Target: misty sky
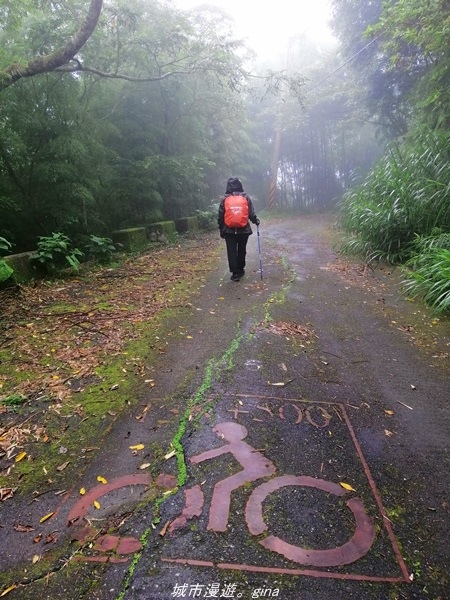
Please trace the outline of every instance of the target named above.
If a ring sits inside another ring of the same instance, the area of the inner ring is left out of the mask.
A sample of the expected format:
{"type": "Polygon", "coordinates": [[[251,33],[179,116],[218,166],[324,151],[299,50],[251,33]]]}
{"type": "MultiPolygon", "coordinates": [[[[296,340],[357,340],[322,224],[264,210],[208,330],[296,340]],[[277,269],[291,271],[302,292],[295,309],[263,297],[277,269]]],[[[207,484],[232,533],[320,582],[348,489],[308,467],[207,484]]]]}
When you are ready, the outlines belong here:
{"type": "Polygon", "coordinates": [[[289,39],[297,35],[306,33],[308,37],[321,41],[329,41],[333,39],[327,23],[330,17],[330,0],[278,0],[274,3],[257,0],[174,0],[175,5],[183,9],[188,9],[203,4],[215,5],[222,8],[235,19],[237,36],[247,38],[247,44],[251,47],[263,58],[275,53],[284,54],[289,39]]]}

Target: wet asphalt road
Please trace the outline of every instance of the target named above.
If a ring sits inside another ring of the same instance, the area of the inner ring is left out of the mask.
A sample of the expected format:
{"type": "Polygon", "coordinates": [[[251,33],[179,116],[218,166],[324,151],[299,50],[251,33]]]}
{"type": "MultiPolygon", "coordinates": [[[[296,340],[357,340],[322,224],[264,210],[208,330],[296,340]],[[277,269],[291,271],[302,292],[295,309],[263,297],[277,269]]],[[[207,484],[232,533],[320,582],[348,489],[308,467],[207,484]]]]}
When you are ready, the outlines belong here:
{"type": "MultiPolygon", "coordinates": [[[[161,401],[144,424],[133,419],[117,424],[97,461],[113,465],[116,476],[129,475],[132,467],[117,453],[118,440],[140,435],[168,450],[175,433],[180,430],[186,475],[184,485],[160,504],[158,520],[154,501],[140,506],[118,525],[120,537],[146,537],[143,551],[125,564],[79,563],[65,575],[59,574],[49,588],[42,583],[11,594],[18,598],[45,597],[144,600],[179,598],[278,598],[288,600],[449,598],[449,447],[450,437],[449,380],[450,323],[436,320],[425,308],[402,297],[397,273],[387,269],[373,271],[345,264],[333,250],[329,219],[312,217],[260,226],[264,278],[260,278],[256,234],[250,239],[246,276],[238,283],[230,282],[224,253],[216,271],[205,275],[204,288],[180,321],[189,323],[190,340],[170,344],[157,369],[161,401]],[[167,427],[151,428],[153,421],[167,419],[167,427]]],[[[174,456],[158,463],[165,475],[179,476],[183,461],[174,456]]],[[[124,512],[123,504],[129,500],[123,492],[116,500],[117,513],[124,512]]]]}

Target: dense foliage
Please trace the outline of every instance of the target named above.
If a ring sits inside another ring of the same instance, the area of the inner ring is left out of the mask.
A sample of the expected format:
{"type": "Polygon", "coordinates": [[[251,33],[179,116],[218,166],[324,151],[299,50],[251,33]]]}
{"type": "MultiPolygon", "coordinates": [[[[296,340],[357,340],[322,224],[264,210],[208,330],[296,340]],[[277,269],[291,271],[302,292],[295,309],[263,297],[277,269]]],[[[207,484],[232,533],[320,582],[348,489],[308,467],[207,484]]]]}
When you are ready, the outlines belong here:
{"type": "Polygon", "coordinates": [[[343,199],[343,223],[346,230],[356,235],[346,244],[346,249],[366,256],[367,260],[385,260],[394,263],[409,259],[416,250],[416,236],[426,236],[444,231],[450,231],[450,211],[449,192],[450,170],[450,136],[428,130],[413,138],[407,143],[392,148],[386,156],[378,162],[363,184],[349,191],[343,199]]]}
{"type": "MultiPolygon", "coordinates": [[[[184,13],[165,0],[75,0],[71,3],[2,0],[0,8],[0,236],[11,244],[5,251],[35,250],[39,239],[63,234],[77,247],[108,254],[106,241],[113,230],[167,219],[209,215],[231,173],[242,177],[258,208],[274,207],[268,190],[276,188],[275,207],[291,210],[325,210],[336,205],[342,196],[343,223],[350,238],[346,247],[372,258],[404,262],[417,254],[417,240],[449,232],[448,146],[450,122],[449,0],[418,2],[411,0],[332,0],[332,25],[340,47],[312,42],[305,34],[286,40],[286,53],[265,65],[251,66],[245,45],[235,39],[231,20],[223,11],[206,6],[184,13]]],[[[8,276],[3,262],[2,278],[8,276]]]]}
{"type": "MultiPolygon", "coordinates": [[[[107,4],[96,31],[73,61],[48,73],[21,79],[3,91],[0,109],[0,233],[13,243],[16,252],[35,248],[37,237],[62,231],[75,241],[88,234],[107,234],[114,229],[164,219],[195,214],[196,209],[205,209],[218,194],[230,172],[242,164],[230,142],[231,134],[244,153],[247,139],[234,129],[234,123],[243,119],[243,103],[236,90],[244,83],[243,54],[232,35],[229,20],[219,12],[208,10],[185,15],[162,3],[137,0],[125,4],[118,0],[107,4]],[[82,78],[70,72],[81,65],[82,78]]],[[[65,4],[6,2],[2,4],[3,25],[0,34],[5,43],[0,54],[0,71],[14,59],[27,62],[35,55],[46,55],[61,46],[73,27],[86,11],[86,2],[75,3],[69,10],[65,4]]]]}
{"type": "Polygon", "coordinates": [[[448,234],[450,230],[450,94],[450,57],[448,39],[450,20],[450,5],[448,0],[421,2],[410,0],[374,0],[368,3],[357,3],[353,0],[334,0],[334,27],[347,54],[356,53],[353,75],[361,77],[365,110],[368,117],[377,121],[390,140],[388,153],[375,165],[363,183],[348,190],[342,201],[342,223],[350,238],[343,250],[358,252],[368,258],[393,262],[407,262],[406,277],[408,291],[422,296],[438,310],[447,310],[449,306],[448,234]],[[371,40],[370,48],[363,45],[371,40]]]}

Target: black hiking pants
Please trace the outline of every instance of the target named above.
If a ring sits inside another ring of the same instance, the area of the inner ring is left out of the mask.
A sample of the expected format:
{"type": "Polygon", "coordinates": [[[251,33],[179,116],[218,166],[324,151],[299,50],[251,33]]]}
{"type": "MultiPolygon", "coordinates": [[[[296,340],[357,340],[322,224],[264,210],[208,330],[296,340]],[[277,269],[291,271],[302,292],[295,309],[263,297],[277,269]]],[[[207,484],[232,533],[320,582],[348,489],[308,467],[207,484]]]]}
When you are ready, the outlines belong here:
{"type": "Polygon", "coordinates": [[[225,239],[226,243],[229,268],[230,272],[237,275],[245,269],[246,248],[249,236],[249,234],[225,234],[225,239]]]}

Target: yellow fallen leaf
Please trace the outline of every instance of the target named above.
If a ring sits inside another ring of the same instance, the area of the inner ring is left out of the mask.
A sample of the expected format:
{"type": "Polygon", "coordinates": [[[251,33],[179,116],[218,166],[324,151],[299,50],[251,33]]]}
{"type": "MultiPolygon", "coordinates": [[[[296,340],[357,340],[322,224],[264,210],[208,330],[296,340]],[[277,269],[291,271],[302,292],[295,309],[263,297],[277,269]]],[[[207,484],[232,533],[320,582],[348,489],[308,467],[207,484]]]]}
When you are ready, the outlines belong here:
{"type": "Polygon", "coordinates": [[[384,412],[389,415],[393,415],[394,413],[394,411],[390,410],[385,410],[384,412]]]}
{"type": "Polygon", "coordinates": [[[5,596],[12,591],[17,588],[17,585],[15,584],[13,584],[6,589],[0,594],[0,597],[4,597],[5,596]]]}
{"type": "Polygon", "coordinates": [[[49,519],[54,515],[54,512],[50,512],[52,513],[49,513],[40,519],[39,523],[43,523],[49,519]]]}
{"type": "Polygon", "coordinates": [[[136,445],[128,447],[132,450],[141,450],[145,448],[144,444],[138,444],[136,445]]]}
{"type": "Polygon", "coordinates": [[[165,455],[164,458],[167,460],[174,456],[176,453],[175,449],[174,451],[173,449],[172,451],[165,455]]]}
{"type": "Polygon", "coordinates": [[[356,491],[352,486],[347,483],[344,482],[340,482],[341,487],[349,491],[356,491]]]}
{"type": "Polygon", "coordinates": [[[80,490],[80,495],[85,495],[86,491],[84,487],[83,486],[80,490]]]}
{"type": "Polygon", "coordinates": [[[60,379],[59,378],[59,376],[55,375],[51,378],[54,380],[60,379]]]}
{"type": "Polygon", "coordinates": [[[193,336],[187,335],[189,336],[186,336],[187,339],[193,339],[193,336]]]}
{"type": "Polygon", "coordinates": [[[16,462],[18,462],[22,460],[27,454],[25,451],[23,451],[16,456],[15,461],[16,462]]]}
{"type": "Polygon", "coordinates": [[[107,482],[107,481],[104,477],[100,476],[97,476],[97,481],[99,481],[101,483],[106,484],[107,482]]]}
{"type": "Polygon", "coordinates": [[[145,463],[141,465],[140,465],[139,469],[142,470],[144,470],[150,467],[151,465],[151,463],[145,463]]]}
{"type": "Polygon", "coordinates": [[[33,556],[32,560],[32,564],[33,564],[37,563],[40,559],[40,556],[36,554],[36,555],[33,556]]]}
{"type": "Polygon", "coordinates": [[[94,501],[93,504],[96,509],[100,509],[100,505],[98,501],[94,501]]]}

